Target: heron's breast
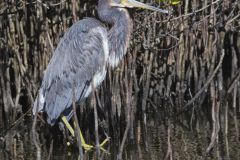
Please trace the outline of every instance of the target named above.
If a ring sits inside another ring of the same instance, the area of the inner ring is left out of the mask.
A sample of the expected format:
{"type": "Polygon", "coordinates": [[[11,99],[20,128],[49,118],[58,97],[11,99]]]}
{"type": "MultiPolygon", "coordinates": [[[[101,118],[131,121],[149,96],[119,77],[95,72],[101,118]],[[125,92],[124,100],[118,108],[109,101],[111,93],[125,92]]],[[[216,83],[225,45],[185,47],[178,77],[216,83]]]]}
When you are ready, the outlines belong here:
{"type": "Polygon", "coordinates": [[[103,67],[101,71],[97,72],[94,76],[91,83],[86,92],[84,97],[86,97],[84,98],[88,97],[91,92],[92,92],[93,88],[95,89],[96,88],[102,83],[105,78],[106,74],[106,67],[103,67]]]}
{"type": "Polygon", "coordinates": [[[101,28],[102,27],[97,27],[96,29],[97,33],[98,31],[101,37],[102,43],[102,44],[104,55],[104,62],[105,60],[104,64],[105,63],[108,61],[109,53],[109,48],[108,35],[106,30],[101,28]]]}
{"type": "Polygon", "coordinates": [[[100,38],[101,42],[101,49],[98,53],[96,59],[97,57],[96,64],[99,66],[95,67],[96,71],[93,76],[92,79],[91,83],[87,90],[85,94],[85,98],[86,97],[90,94],[93,89],[94,88],[98,87],[105,78],[106,74],[106,66],[108,62],[109,56],[109,46],[107,30],[105,28],[99,27],[97,27],[92,29],[92,34],[96,35],[100,38]]]}

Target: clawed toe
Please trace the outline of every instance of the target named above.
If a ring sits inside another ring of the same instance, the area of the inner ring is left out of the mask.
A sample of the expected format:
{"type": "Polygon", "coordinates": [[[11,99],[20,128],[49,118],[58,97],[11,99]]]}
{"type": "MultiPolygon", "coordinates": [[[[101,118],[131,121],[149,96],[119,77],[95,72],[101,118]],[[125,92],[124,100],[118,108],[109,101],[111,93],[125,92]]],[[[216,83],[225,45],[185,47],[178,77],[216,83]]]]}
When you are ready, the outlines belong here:
{"type": "MultiPolygon", "coordinates": [[[[110,140],[110,137],[107,137],[101,144],[100,142],[99,149],[105,152],[106,153],[108,153],[107,150],[102,147],[110,140]]],[[[87,151],[89,151],[93,149],[93,148],[97,148],[95,145],[95,147],[91,145],[89,145],[85,143],[86,144],[82,144],[82,147],[87,151]]]]}
{"type": "MultiPolygon", "coordinates": [[[[87,144],[86,143],[82,134],[81,130],[79,128],[79,135],[82,146],[83,147],[85,151],[89,151],[93,149],[94,148],[96,148],[96,145],[95,147],[91,145],[87,144]]],[[[62,118],[61,116],[62,120],[70,132],[73,137],[75,136],[75,135],[74,131],[72,127],[67,120],[66,117],[62,116],[62,118]]],[[[101,144],[100,142],[99,149],[100,149],[106,153],[108,153],[103,147],[110,139],[110,137],[107,137],[101,144]]],[[[68,145],[70,145],[69,141],[67,144],[68,145]]]]}

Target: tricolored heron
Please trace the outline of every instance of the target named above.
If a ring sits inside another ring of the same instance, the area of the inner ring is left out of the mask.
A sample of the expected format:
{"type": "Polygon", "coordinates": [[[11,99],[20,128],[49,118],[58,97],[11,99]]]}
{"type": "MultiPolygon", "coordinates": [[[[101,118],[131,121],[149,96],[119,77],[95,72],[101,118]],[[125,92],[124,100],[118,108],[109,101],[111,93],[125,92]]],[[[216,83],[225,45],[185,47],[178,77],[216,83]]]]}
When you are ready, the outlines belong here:
{"type": "MultiPolygon", "coordinates": [[[[50,62],[45,71],[41,86],[33,107],[33,115],[37,112],[42,111],[47,114],[47,123],[53,126],[60,116],[74,137],[74,132],[68,122],[73,113],[72,108],[72,96],[73,84],[76,92],[76,101],[82,101],[90,94],[94,87],[96,87],[105,79],[107,64],[114,68],[117,66],[122,58],[126,54],[132,30],[132,22],[127,10],[123,7],[137,7],[151,10],[165,13],[169,13],[165,10],[143,4],[134,0],[99,0],[97,9],[99,17],[101,21],[91,18],[86,18],[72,25],[64,35],[57,47],[50,62]],[[102,22],[110,25],[111,27],[107,28],[102,22]],[[92,85],[85,86],[87,83],[92,85]]],[[[81,139],[84,148],[89,148],[82,137],[81,139]]]]}

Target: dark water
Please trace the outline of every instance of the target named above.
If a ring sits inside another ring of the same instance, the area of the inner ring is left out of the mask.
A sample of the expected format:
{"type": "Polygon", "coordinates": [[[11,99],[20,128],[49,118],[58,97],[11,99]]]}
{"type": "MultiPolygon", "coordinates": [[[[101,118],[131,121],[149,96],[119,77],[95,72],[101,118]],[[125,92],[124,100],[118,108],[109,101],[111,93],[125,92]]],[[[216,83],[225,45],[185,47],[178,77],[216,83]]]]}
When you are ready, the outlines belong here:
{"type": "MultiPolygon", "coordinates": [[[[134,136],[134,140],[128,140],[124,148],[123,155],[123,159],[128,159],[133,160],[137,159],[148,160],[171,159],[184,160],[214,159],[223,160],[236,160],[240,159],[240,147],[239,138],[236,123],[240,125],[240,119],[232,117],[228,119],[228,135],[225,137],[225,120],[221,121],[221,128],[218,137],[218,143],[215,143],[214,147],[209,154],[206,154],[206,150],[210,142],[212,132],[211,123],[206,120],[204,120],[197,122],[189,130],[189,125],[185,125],[183,119],[183,123],[170,121],[171,120],[162,121],[158,119],[148,119],[146,128],[140,121],[137,122],[133,132],[134,136]]],[[[32,141],[31,132],[31,126],[24,124],[7,132],[6,137],[1,137],[1,141],[0,159],[6,160],[15,159],[25,159],[23,160],[37,159],[37,154],[36,149],[32,141]]],[[[62,141],[55,137],[56,140],[53,141],[51,159],[56,160],[64,160],[68,159],[71,160],[78,159],[78,149],[75,147],[69,147],[62,141]]],[[[100,155],[102,159],[116,159],[120,144],[120,142],[113,142],[113,140],[105,147],[111,154],[103,153],[100,155]]],[[[41,155],[40,159],[48,159],[51,141],[46,137],[40,133],[41,152],[40,155],[41,155]]],[[[96,159],[96,152],[95,150],[85,153],[85,159],[96,159]]]]}

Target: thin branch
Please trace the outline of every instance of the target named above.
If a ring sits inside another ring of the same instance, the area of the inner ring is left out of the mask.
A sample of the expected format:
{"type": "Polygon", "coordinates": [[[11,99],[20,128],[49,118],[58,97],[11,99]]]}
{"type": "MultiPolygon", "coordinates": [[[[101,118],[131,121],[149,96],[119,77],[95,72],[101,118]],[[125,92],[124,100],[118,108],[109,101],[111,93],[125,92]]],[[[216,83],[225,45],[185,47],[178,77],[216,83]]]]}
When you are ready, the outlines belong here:
{"type": "Polygon", "coordinates": [[[76,10],[76,0],[72,0],[72,9],[73,19],[75,23],[77,21],[76,10]]]}
{"type": "Polygon", "coordinates": [[[50,145],[49,152],[47,160],[50,160],[51,158],[52,153],[53,149],[53,140],[52,140],[50,145]]]}
{"type": "MultiPolygon", "coordinates": [[[[67,1],[65,0],[61,1],[57,3],[45,3],[40,0],[38,0],[36,1],[42,4],[42,5],[48,9],[49,9],[49,6],[54,6],[52,7],[60,5],[65,2],[67,1]]],[[[33,3],[35,3],[34,1],[33,3]]]]}
{"type": "Polygon", "coordinates": [[[203,11],[212,5],[218,3],[219,1],[223,1],[221,0],[217,0],[213,2],[212,2],[208,5],[202,8],[197,10],[190,13],[189,13],[179,16],[178,17],[166,20],[161,21],[159,21],[163,23],[172,21],[180,19],[184,17],[188,17],[194,15],[199,12],[203,11]]]}
{"type": "MultiPolygon", "coordinates": [[[[34,117],[34,118],[32,126],[32,136],[34,144],[37,150],[37,160],[41,160],[41,148],[39,144],[38,137],[38,135],[36,131],[37,117],[38,113],[36,113],[34,117]]],[[[38,95],[37,102],[37,106],[36,110],[38,111],[39,105],[39,97],[38,95]]]]}
{"type": "Polygon", "coordinates": [[[189,107],[202,93],[209,85],[215,76],[222,64],[222,63],[225,53],[224,48],[222,51],[222,56],[221,54],[220,60],[217,66],[206,82],[204,85],[195,95],[183,108],[181,112],[176,115],[178,115],[185,111],[189,109],[189,107]]]}
{"type": "MultiPolygon", "coordinates": [[[[98,124],[98,118],[97,109],[96,104],[97,106],[96,102],[97,98],[96,97],[96,93],[94,92],[93,91],[94,97],[93,101],[96,103],[93,104],[94,110],[94,116],[95,130],[95,140],[97,151],[97,157],[99,157],[100,156],[99,139],[98,124]]],[[[94,86],[92,82],[92,87],[94,91],[94,86]]]]}
{"type": "Polygon", "coordinates": [[[73,98],[72,100],[73,102],[72,106],[73,104],[73,108],[74,120],[75,124],[74,126],[75,130],[74,134],[75,132],[75,136],[77,139],[78,145],[80,157],[83,158],[84,155],[83,154],[82,143],[80,139],[80,129],[77,116],[76,111],[76,105],[75,101],[76,103],[76,98],[75,87],[76,85],[74,81],[73,83],[73,88],[72,92],[73,98]]]}

